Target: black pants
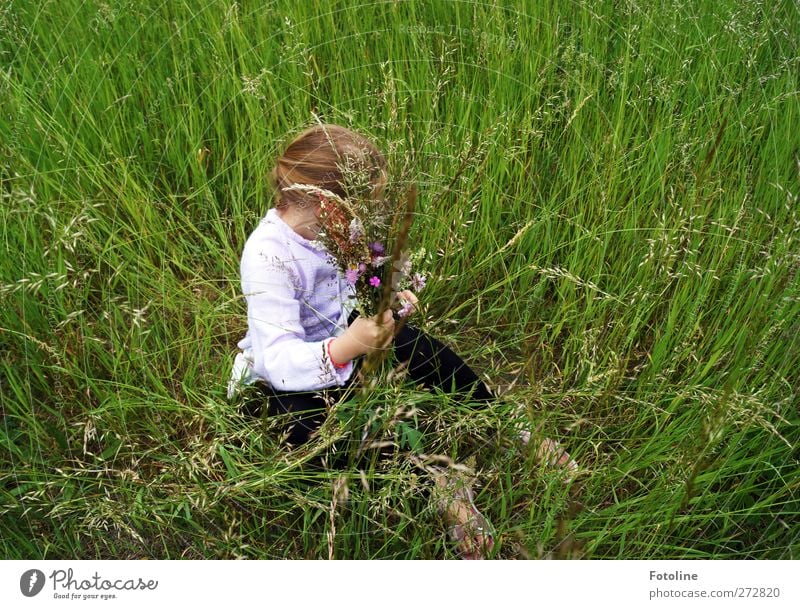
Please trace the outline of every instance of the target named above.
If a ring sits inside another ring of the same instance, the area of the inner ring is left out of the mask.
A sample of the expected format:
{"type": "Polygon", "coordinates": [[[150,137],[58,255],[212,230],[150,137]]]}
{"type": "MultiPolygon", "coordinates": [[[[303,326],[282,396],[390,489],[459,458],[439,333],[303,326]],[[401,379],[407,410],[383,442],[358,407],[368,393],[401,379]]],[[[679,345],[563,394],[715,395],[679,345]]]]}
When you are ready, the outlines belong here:
{"type": "MultiPolygon", "coordinates": [[[[398,333],[393,342],[393,351],[398,362],[407,362],[408,377],[416,383],[431,389],[437,388],[444,392],[451,393],[462,401],[488,402],[495,398],[488,388],[455,352],[436,339],[426,334],[417,328],[406,323],[398,333]]],[[[326,400],[338,401],[355,381],[358,373],[355,369],[348,383],[343,387],[336,386],[319,391],[276,391],[265,383],[257,383],[264,396],[248,401],[242,408],[248,414],[260,416],[263,402],[268,401],[267,413],[272,416],[280,414],[289,415],[287,424],[288,442],[295,447],[307,441],[311,433],[318,429],[324,420],[326,409],[326,400]]],[[[359,315],[355,311],[350,318],[350,323],[359,315]]]]}

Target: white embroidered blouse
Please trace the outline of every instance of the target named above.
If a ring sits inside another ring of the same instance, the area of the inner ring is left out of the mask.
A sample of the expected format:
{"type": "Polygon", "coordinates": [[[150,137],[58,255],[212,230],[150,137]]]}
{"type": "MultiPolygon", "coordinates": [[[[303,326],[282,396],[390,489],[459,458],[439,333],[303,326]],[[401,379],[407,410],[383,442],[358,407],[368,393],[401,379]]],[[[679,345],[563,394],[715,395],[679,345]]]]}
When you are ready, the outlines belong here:
{"type": "Polygon", "coordinates": [[[354,290],[338,270],[327,251],[319,242],[308,240],[298,234],[282,220],[275,209],[270,209],[246,241],[241,260],[241,285],[247,304],[248,331],[238,345],[242,352],[237,355],[228,392],[230,398],[243,383],[247,384],[262,379],[278,390],[292,391],[311,390],[345,384],[353,372],[352,362],[340,370],[334,367],[328,356],[327,344],[344,331],[355,300],[348,298],[354,290]]]}

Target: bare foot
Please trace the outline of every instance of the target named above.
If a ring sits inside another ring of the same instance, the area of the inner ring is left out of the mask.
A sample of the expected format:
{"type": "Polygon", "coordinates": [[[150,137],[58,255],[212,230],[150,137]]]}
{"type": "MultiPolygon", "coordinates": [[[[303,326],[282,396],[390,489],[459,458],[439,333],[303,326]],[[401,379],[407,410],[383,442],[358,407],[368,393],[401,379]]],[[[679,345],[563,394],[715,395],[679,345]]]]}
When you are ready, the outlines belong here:
{"type": "MultiPolygon", "coordinates": [[[[539,446],[536,452],[536,458],[550,467],[557,468],[564,468],[571,475],[578,471],[578,465],[562,447],[558,442],[549,438],[545,438],[539,446]]],[[[519,436],[521,440],[526,446],[530,443],[531,435],[529,431],[524,430],[519,432],[519,436]]]]}
{"type": "Polygon", "coordinates": [[[436,475],[435,481],[436,485],[437,507],[448,526],[448,532],[451,539],[457,543],[458,552],[462,559],[469,560],[480,560],[486,558],[490,553],[494,546],[493,534],[487,521],[474,504],[474,497],[472,491],[467,482],[449,473],[441,473],[436,475]]]}

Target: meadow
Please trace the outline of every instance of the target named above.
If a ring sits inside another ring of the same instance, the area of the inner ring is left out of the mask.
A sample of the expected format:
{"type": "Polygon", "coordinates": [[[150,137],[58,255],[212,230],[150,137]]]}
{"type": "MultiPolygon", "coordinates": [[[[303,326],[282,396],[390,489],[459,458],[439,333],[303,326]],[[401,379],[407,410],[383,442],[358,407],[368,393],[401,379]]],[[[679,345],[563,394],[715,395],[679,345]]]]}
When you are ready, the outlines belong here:
{"type": "Polygon", "coordinates": [[[800,202],[800,8],[791,0],[420,1],[249,2],[168,0],[1,0],[0,25],[0,555],[5,559],[454,558],[440,518],[425,499],[426,478],[414,462],[421,454],[446,456],[475,472],[478,505],[496,528],[496,558],[705,558],[800,559],[800,411],[800,202]],[[432,253],[417,324],[455,348],[501,397],[491,409],[474,409],[406,384],[387,361],[374,386],[333,411],[320,437],[301,450],[281,446],[274,420],[246,418],[224,397],[232,358],[247,326],[238,263],[245,240],[273,202],[266,175],[292,135],[318,120],[342,124],[374,138],[394,167],[410,174],[419,192],[411,241],[432,253]],[[572,484],[511,441],[518,411],[535,431],[559,439],[582,467],[572,484]],[[351,458],[365,430],[391,455],[351,458]],[[334,453],[349,455],[342,466],[322,467],[334,453]]]}

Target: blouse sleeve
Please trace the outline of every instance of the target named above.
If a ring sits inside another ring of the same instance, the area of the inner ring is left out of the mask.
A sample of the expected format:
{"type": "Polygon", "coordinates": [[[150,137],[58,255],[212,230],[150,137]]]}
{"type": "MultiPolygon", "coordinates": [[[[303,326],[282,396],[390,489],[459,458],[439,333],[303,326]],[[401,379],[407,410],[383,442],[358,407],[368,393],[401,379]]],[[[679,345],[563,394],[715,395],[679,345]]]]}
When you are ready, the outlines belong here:
{"type": "Polygon", "coordinates": [[[253,371],[277,390],[290,391],[309,391],[346,383],[353,371],[352,361],[342,368],[335,368],[328,355],[328,345],[335,337],[308,343],[300,318],[302,286],[291,264],[259,255],[242,258],[242,285],[247,303],[248,326],[252,343],[253,371]]]}

